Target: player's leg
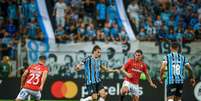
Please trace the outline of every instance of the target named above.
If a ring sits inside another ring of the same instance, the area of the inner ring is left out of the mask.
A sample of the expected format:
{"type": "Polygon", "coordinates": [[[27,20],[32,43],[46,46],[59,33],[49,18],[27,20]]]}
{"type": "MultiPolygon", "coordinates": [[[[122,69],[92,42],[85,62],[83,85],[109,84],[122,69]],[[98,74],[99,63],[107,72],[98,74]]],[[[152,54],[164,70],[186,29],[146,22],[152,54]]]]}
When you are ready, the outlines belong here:
{"type": "Polygon", "coordinates": [[[88,101],[97,100],[98,96],[98,95],[95,91],[95,86],[93,85],[87,85],[86,88],[87,86],[87,90],[89,94],[89,96],[85,98],[83,98],[79,101],[88,101]]]}
{"type": "Polygon", "coordinates": [[[96,84],[96,88],[98,92],[99,97],[98,101],[105,101],[106,98],[108,94],[105,89],[102,83],[100,82],[96,84]]]}
{"type": "Polygon", "coordinates": [[[132,97],[133,101],[139,101],[139,98],[143,93],[141,86],[140,88],[139,85],[130,83],[130,93],[134,96],[132,97]]]}
{"type": "Polygon", "coordinates": [[[27,99],[27,98],[29,94],[27,91],[27,89],[23,89],[25,88],[21,89],[21,90],[15,100],[16,101],[21,101],[27,99]]]}
{"type": "Polygon", "coordinates": [[[100,90],[99,91],[99,100],[97,101],[105,101],[106,98],[108,94],[105,90],[104,88],[100,90]]]}
{"type": "Polygon", "coordinates": [[[39,91],[30,91],[30,94],[34,97],[35,101],[40,101],[41,97],[41,92],[39,91]]]}
{"type": "Polygon", "coordinates": [[[167,85],[167,101],[174,101],[175,96],[176,92],[176,85],[174,84],[169,84],[171,85],[167,85]]]}
{"type": "Polygon", "coordinates": [[[128,81],[124,81],[122,85],[122,87],[120,91],[121,95],[124,95],[129,93],[129,82],[128,81]]]}
{"type": "Polygon", "coordinates": [[[181,97],[183,92],[183,84],[177,84],[176,86],[177,90],[176,88],[175,100],[173,101],[181,101],[181,97]]]}
{"type": "Polygon", "coordinates": [[[139,96],[135,96],[135,94],[132,99],[134,99],[131,101],[139,101],[139,96]]]}
{"type": "Polygon", "coordinates": [[[129,82],[127,81],[123,81],[123,83],[120,91],[121,97],[120,96],[120,101],[124,101],[123,100],[126,94],[127,95],[129,92],[129,82]]]}

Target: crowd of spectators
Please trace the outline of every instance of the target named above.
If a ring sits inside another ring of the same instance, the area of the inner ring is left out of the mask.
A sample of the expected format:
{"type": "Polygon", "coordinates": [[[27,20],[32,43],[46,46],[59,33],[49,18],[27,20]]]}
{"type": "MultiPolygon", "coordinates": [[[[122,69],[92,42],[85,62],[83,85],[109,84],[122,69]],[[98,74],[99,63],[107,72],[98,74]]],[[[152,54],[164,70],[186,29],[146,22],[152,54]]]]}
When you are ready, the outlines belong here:
{"type": "Polygon", "coordinates": [[[55,33],[57,42],[61,42],[70,40],[74,40],[75,42],[80,41],[90,41],[94,42],[95,41],[102,41],[106,42],[111,41],[117,42],[118,41],[124,42],[128,41],[128,37],[125,30],[122,26],[120,21],[119,20],[117,10],[115,5],[114,0],[59,0],[54,2],[54,7],[51,13],[52,13],[54,25],[55,33]]]}
{"type": "Polygon", "coordinates": [[[201,39],[201,1],[199,0],[133,0],[128,4],[127,11],[128,14],[134,30],[137,35],[138,40],[153,40],[157,41],[164,40],[168,40],[166,39],[173,41],[179,40],[183,42],[188,42],[201,39]]]}

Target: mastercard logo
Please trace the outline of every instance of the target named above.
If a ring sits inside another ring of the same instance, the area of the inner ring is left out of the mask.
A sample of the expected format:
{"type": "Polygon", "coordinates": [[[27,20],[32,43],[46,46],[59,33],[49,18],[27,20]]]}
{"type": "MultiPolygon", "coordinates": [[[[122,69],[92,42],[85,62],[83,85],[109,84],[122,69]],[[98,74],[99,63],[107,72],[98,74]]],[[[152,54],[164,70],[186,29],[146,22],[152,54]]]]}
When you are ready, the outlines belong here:
{"type": "Polygon", "coordinates": [[[69,98],[67,99],[73,98],[77,95],[78,89],[77,84],[72,81],[65,81],[67,82],[60,81],[56,81],[52,84],[51,89],[51,94],[56,98],[69,98]]]}

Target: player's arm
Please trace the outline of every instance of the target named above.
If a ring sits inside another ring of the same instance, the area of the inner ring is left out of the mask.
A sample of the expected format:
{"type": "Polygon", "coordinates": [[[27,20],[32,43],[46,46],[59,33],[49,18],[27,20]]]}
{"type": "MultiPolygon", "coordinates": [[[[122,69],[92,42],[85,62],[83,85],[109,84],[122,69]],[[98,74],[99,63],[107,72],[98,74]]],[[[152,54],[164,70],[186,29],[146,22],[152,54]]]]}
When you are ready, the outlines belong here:
{"type": "Polygon", "coordinates": [[[132,74],[128,73],[126,70],[125,66],[123,65],[121,69],[122,73],[128,77],[128,78],[132,78],[132,74]]]}
{"type": "Polygon", "coordinates": [[[83,69],[82,67],[84,63],[79,63],[81,64],[77,64],[75,67],[75,71],[79,71],[83,69]]]}
{"type": "Polygon", "coordinates": [[[166,70],[167,62],[168,61],[163,61],[160,68],[160,82],[161,84],[164,78],[163,76],[164,76],[166,70]]]}
{"type": "Polygon", "coordinates": [[[189,63],[188,62],[185,66],[188,71],[189,79],[192,84],[193,87],[195,84],[195,77],[193,73],[193,71],[189,63]]]}
{"type": "Polygon", "coordinates": [[[153,83],[149,73],[147,69],[145,72],[144,72],[147,79],[151,87],[156,88],[158,87],[153,83]]]}
{"type": "Polygon", "coordinates": [[[101,70],[105,72],[115,72],[119,73],[119,70],[117,69],[110,69],[113,67],[106,67],[105,65],[101,65],[101,70]]]}
{"type": "Polygon", "coordinates": [[[28,70],[26,69],[21,78],[21,88],[23,88],[26,78],[28,74],[28,70]]]}
{"type": "Polygon", "coordinates": [[[40,90],[42,90],[45,83],[47,77],[48,71],[44,71],[42,75],[41,81],[40,90]]]}

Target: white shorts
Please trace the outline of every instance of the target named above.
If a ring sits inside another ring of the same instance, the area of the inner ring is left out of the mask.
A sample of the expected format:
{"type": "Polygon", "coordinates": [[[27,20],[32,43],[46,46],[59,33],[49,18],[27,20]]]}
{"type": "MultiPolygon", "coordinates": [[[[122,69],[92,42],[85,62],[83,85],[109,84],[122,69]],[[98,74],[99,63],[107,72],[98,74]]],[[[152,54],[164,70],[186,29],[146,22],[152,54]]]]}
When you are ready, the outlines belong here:
{"type": "Polygon", "coordinates": [[[35,100],[40,100],[41,96],[41,92],[40,91],[36,91],[24,88],[22,89],[21,90],[18,95],[17,98],[18,99],[23,100],[27,99],[30,94],[34,99],[35,97],[35,100]]]}
{"type": "Polygon", "coordinates": [[[125,80],[124,81],[122,85],[122,89],[124,87],[128,87],[129,93],[129,94],[137,96],[141,96],[143,94],[142,87],[138,87],[140,86],[136,84],[133,84],[125,80]]]}

